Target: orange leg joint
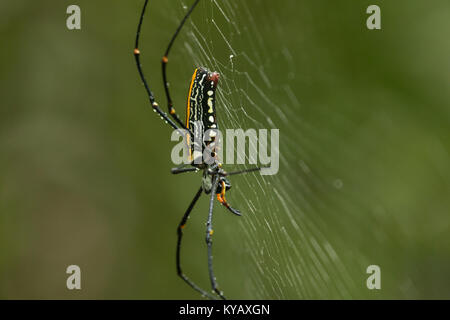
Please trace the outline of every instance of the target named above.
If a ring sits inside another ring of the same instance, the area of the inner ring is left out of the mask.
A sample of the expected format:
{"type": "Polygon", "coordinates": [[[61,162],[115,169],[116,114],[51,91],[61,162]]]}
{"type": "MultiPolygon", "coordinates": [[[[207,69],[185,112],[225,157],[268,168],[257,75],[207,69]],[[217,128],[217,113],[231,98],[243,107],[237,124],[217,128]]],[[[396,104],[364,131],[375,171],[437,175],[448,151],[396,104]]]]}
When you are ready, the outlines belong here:
{"type": "Polygon", "coordinates": [[[222,189],[221,193],[217,193],[216,196],[217,196],[217,200],[228,209],[228,210],[237,215],[241,215],[239,211],[231,207],[226,200],[225,195],[226,189],[225,184],[226,183],[222,181],[222,189]]]}

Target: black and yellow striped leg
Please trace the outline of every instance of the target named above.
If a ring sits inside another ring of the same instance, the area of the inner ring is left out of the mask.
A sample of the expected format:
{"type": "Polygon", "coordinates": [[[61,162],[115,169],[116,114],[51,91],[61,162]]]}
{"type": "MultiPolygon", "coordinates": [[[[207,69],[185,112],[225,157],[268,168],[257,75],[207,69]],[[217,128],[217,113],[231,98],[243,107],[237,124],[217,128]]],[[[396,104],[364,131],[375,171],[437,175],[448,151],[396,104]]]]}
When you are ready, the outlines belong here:
{"type": "MultiPolygon", "coordinates": [[[[206,226],[206,238],[208,261],[208,267],[211,284],[213,291],[217,293],[221,299],[226,299],[222,292],[218,289],[218,285],[213,271],[213,265],[212,258],[213,260],[212,251],[212,234],[213,236],[212,222],[213,208],[215,197],[215,192],[212,191],[211,194],[209,208],[209,212],[206,226]]],[[[212,190],[217,190],[219,180],[217,175],[213,175],[212,190]]]]}
{"type": "Polygon", "coordinates": [[[177,273],[187,284],[200,293],[205,296],[211,299],[217,299],[215,297],[199,287],[193,282],[182,272],[180,254],[181,256],[181,245],[183,233],[183,229],[185,226],[191,212],[196,203],[203,191],[202,187],[200,187],[190,204],[183,217],[177,229],[177,233],[178,237],[177,241],[176,258],[176,263],[177,273]]]}

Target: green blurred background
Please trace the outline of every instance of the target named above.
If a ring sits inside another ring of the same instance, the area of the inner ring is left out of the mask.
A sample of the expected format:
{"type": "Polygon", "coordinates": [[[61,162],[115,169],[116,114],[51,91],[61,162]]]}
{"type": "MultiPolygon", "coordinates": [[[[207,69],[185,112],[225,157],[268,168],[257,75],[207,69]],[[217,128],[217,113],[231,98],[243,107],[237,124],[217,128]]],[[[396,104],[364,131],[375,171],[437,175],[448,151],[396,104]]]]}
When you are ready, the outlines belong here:
{"type": "MultiPolygon", "coordinates": [[[[222,73],[219,90],[218,115],[221,128],[280,128],[280,172],[274,177],[262,177],[257,174],[233,178],[233,188],[226,198],[244,213],[239,219],[217,205],[214,220],[214,257],[216,277],[229,298],[304,299],[450,298],[450,156],[450,40],[450,1],[444,0],[425,1],[283,0],[202,0],[174,47],[168,67],[172,93],[178,112],[183,115],[188,83],[195,66],[201,64],[222,73]],[[382,30],[371,31],[366,28],[366,9],[371,3],[381,6],[382,30]],[[372,264],[381,266],[381,290],[366,289],[366,267],[372,264]]],[[[135,67],[132,52],[138,17],[143,1],[3,1],[0,5],[0,93],[0,298],[46,298],[196,299],[201,297],[175,275],[176,226],[200,183],[200,174],[170,175],[171,130],[152,113],[135,67]],[[82,291],[67,290],[65,269],[73,263],[82,267],[82,291]],[[69,31],[66,27],[66,7],[72,3],[82,7],[81,30],[69,31]]],[[[189,1],[151,1],[142,32],[142,60],[152,88],[161,105],[166,106],[159,67],[162,54],[189,1]]],[[[208,200],[203,196],[185,230],[184,271],[205,288],[209,287],[204,236],[208,200]]]]}

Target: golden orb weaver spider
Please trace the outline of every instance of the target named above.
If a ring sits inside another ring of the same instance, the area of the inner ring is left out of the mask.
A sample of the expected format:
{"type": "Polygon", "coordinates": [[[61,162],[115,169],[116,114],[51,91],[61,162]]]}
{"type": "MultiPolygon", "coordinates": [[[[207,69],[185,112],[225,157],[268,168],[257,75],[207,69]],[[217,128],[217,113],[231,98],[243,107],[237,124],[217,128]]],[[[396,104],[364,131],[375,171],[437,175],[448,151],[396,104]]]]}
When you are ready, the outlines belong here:
{"type": "MultiPolygon", "coordinates": [[[[134,55],[138,71],[153,109],[168,124],[176,130],[182,129],[187,130],[191,139],[190,152],[194,154],[194,137],[199,134],[203,134],[208,129],[218,129],[215,105],[215,93],[220,75],[203,67],[199,67],[195,69],[189,88],[188,100],[186,108],[186,124],[182,123],[174,108],[170,94],[166,71],[169,53],[174,42],[185,22],[200,0],[195,0],[178,26],[170,41],[162,59],[162,73],[168,108],[168,113],[162,111],[155,99],[144,75],[140,61],[139,43],[141,28],[148,0],[145,0],[138,24],[134,50],[134,55]],[[200,127],[194,126],[194,122],[200,122],[200,127]]],[[[240,216],[240,212],[229,205],[225,198],[225,192],[231,188],[231,182],[225,177],[250,172],[259,171],[260,167],[253,168],[226,173],[216,156],[213,163],[199,162],[194,161],[191,156],[190,167],[180,166],[170,170],[174,174],[203,170],[202,184],[196,193],[177,228],[176,266],[178,275],[190,286],[205,296],[215,300],[217,297],[200,288],[183,273],[180,260],[182,231],[192,210],[202,193],[211,194],[210,199],[208,217],[206,225],[206,238],[209,276],[212,289],[220,298],[225,299],[223,293],[219,290],[213,269],[212,258],[212,223],[214,198],[215,194],[218,201],[234,214],[240,216]]],[[[202,144],[203,151],[206,146],[202,144]]]]}

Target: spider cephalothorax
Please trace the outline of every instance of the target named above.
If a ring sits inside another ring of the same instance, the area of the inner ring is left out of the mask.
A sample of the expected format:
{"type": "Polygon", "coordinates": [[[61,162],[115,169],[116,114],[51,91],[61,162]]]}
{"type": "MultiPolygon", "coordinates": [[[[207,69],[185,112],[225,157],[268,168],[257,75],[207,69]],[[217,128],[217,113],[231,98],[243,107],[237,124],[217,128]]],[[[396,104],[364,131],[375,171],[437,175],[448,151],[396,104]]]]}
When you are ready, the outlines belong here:
{"type": "Polygon", "coordinates": [[[214,130],[218,130],[215,105],[216,99],[215,95],[219,78],[219,73],[210,71],[203,67],[196,68],[190,82],[186,111],[186,119],[185,124],[181,121],[174,108],[169,89],[166,70],[169,61],[168,56],[173,43],[188,17],[200,0],[195,0],[176,30],[169,43],[162,60],[162,72],[168,108],[168,114],[161,110],[150,88],[144,75],[140,61],[139,39],[142,24],[148,0],[145,0],[138,26],[134,51],[133,51],[138,71],[147,93],[153,110],[167,123],[176,130],[183,129],[187,132],[190,155],[190,165],[172,168],[173,174],[203,170],[202,183],[185,213],[177,229],[178,237],[176,255],[177,274],[188,284],[203,295],[213,299],[217,298],[199,287],[182,272],[180,255],[181,249],[182,231],[192,210],[202,193],[210,194],[208,217],[206,224],[206,241],[207,245],[209,277],[213,291],[221,298],[226,299],[218,288],[212,265],[212,226],[213,206],[215,198],[231,212],[237,215],[241,215],[239,211],[231,207],[225,199],[225,192],[231,188],[231,183],[226,177],[233,175],[260,170],[259,167],[226,173],[213,151],[211,161],[205,161],[202,156],[204,151],[214,140],[214,130]],[[203,137],[209,131],[210,142],[204,142],[203,137]]]}

